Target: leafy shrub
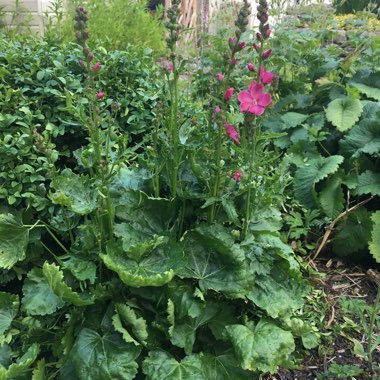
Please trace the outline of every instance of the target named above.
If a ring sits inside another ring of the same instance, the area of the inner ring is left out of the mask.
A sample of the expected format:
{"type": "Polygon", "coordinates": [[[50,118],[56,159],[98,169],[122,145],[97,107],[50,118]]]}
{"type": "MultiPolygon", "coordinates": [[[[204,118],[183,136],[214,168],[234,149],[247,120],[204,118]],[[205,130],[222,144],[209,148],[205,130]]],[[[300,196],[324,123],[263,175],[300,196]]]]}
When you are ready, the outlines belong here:
{"type": "MultiPolygon", "coordinates": [[[[47,184],[45,176],[48,164],[44,158],[39,156],[35,150],[33,133],[35,129],[58,148],[56,160],[63,166],[72,166],[73,152],[86,144],[87,134],[80,118],[76,113],[75,106],[87,101],[84,74],[78,62],[81,55],[80,48],[76,44],[52,46],[45,42],[30,39],[19,41],[4,39],[0,51],[0,108],[0,136],[2,143],[1,148],[0,171],[3,184],[0,190],[0,198],[7,200],[8,205],[17,206],[30,202],[31,206],[38,211],[44,210],[49,202],[46,198],[47,184]]],[[[158,94],[161,90],[160,80],[156,75],[153,61],[148,50],[142,55],[129,46],[128,51],[119,51],[108,53],[103,50],[97,51],[97,56],[102,63],[103,69],[101,85],[107,97],[108,112],[113,114],[114,128],[126,133],[126,141],[130,139],[141,140],[143,136],[152,126],[158,94]]]]}
{"type": "Polygon", "coordinates": [[[357,11],[361,11],[367,8],[374,10],[374,9],[378,8],[380,4],[379,0],[334,0],[334,6],[336,9],[337,13],[343,14],[356,12],[357,11]]]}
{"type": "MultiPolygon", "coordinates": [[[[147,48],[153,50],[155,57],[163,55],[166,49],[164,38],[165,30],[159,13],[153,16],[147,11],[146,0],[140,0],[136,1],[130,0],[113,0],[109,1],[97,0],[91,0],[86,3],[90,18],[89,23],[89,30],[91,34],[92,44],[99,44],[108,50],[125,50],[129,44],[133,45],[136,51],[142,51],[147,48]]],[[[77,1],[73,0],[69,2],[67,17],[60,25],[62,38],[64,42],[70,42],[75,39],[73,31],[73,13],[76,5],[81,3],[77,1]]],[[[51,33],[57,33],[54,28],[51,33]]]]}

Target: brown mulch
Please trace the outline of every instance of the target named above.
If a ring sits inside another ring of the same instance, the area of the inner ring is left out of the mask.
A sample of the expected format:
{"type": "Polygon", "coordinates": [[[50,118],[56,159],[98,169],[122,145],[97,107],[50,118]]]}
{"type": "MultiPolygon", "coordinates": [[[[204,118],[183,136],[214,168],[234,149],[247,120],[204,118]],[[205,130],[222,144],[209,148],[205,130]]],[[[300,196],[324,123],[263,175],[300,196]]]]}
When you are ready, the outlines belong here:
{"type": "MultiPolygon", "coordinates": [[[[311,263],[316,271],[324,273],[325,277],[319,280],[315,287],[324,290],[325,295],[325,299],[328,304],[328,311],[324,317],[325,331],[321,332],[333,333],[335,325],[344,323],[344,313],[339,306],[339,300],[344,297],[348,298],[365,300],[368,304],[373,305],[379,284],[378,272],[373,270],[366,270],[357,266],[353,267],[349,267],[338,261],[318,259],[318,261],[311,263]]],[[[364,374],[360,376],[355,376],[355,379],[366,380],[371,379],[369,375],[369,367],[367,361],[357,356],[353,352],[353,344],[350,340],[343,336],[335,333],[328,341],[322,341],[323,350],[313,349],[308,352],[308,356],[304,359],[300,368],[295,370],[285,369],[281,369],[278,374],[268,378],[268,380],[316,380],[318,373],[321,379],[331,379],[335,378],[328,374],[328,369],[333,362],[342,365],[354,365],[364,370],[364,374]],[[328,375],[326,377],[320,376],[324,374],[328,375]]],[[[357,331],[350,329],[346,333],[351,337],[356,339],[361,342],[366,342],[366,337],[363,330],[357,331]]],[[[375,365],[380,363],[380,346],[373,351],[373,362],[375,365]]],[[[348,315],[355,323],[360,324],[352,315],[348,315]]],[[[380,380],[380,374],[371,378],[373,379],[380,380]]],[[[375,330],[375,334],[380,333],[375,330]]],[[[352,379],[348,375],[347,379],[352,379]]]]}

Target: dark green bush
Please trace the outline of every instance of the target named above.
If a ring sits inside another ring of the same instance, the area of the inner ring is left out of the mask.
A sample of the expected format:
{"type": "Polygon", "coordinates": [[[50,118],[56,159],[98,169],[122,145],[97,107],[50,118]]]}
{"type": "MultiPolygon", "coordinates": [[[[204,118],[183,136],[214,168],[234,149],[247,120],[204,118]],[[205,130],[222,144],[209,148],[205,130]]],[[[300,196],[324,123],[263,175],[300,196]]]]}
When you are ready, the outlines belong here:
{"type": "Polygon", "coordinates": [[[380,2],[379,0],[334,0],[334,6],[338,14],[343,14],[352,13],[366,9],[374,10],[379,8],[380,2]]]}

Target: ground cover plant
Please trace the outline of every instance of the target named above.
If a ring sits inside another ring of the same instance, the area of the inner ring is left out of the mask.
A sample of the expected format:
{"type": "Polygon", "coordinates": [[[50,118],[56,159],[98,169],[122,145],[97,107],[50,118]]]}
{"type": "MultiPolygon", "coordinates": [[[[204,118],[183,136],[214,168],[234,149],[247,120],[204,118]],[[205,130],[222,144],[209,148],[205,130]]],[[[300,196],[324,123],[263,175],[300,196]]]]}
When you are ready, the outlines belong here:
{"type": "MultiPolygon", "coordinates": [[[[299,366],[305,353],[320,346],[327,335],[315,313],[318,294],[304,278],[304,264],[288,243],[301,253],[310,248],[306,243],[310,230],[331,223],[336,216],[322,199],[328,199],[335,213],[342,212],[342,198],[360,186],[360,176],[368,171],[377,179],[376,137],[358,141],[351,133],[356,129],[376,133],[375,117],[378,110],[373,74],[376,70],[376,42],[364,51],[354,38],[353,47],[365,55],[368,76],[351,72],[359,60],[334,62],[336,50],[331,50],[325,61],[315,47],[323,48],[326,35],[311,38],[308,47],[284,51],[269,25],[268,1],[260,0],[256,16],[260,27],[253,32],[247,29],[250,5],[244,0],[233,28],[221,38],[213,37],[217,49],[205,49],[200,68],[192,75],[179,43],[184,32],[178,22],[180,1],[174,0],[167,19],[167,56],[154,61],[155,53],[129,47],[124,51],[107,51],[90,38],[88,26],[90,12],[80,6],[75,9],[75,44],[59,45],[50,35],[46,41],[6,40],[0,51],[0,115],[2,199],[0,218],[0,379],[258,379],[299,366]],[[362,107],[356,127],[342,122],[347,109],[334,111],[335,99],[362,107]],[[325,74],[329,71],[328,88],[312,87],[315,79],[326,86],[325,74]],[[290,188],[302,187],[290,201],[290,188]],[[302,68],[299,61],[310,59],[310,67],[302,68]],[[351,164],[356,170],[356,177],[349,179],[351,164]],[[300,180],[303,168],[305,183],[300,180]]],[[[364,212],[372,222],[363,223],[367,234],[361,245],[377,259],[379,247],[376,184],[372,183],[364,212]]],[[[362,307],[343,299],[341,306],[348,317],[355,313],[370,337],[378,332],[378,305],[362,307]]],[[[356,352],[366,356],[372,378],[376,377],[376,338],[356,343],[356,352]]],[[[326,376],[339,376],[349,369],[354,377],[361,369],[335,366],[329,367],[326,376]]]]}

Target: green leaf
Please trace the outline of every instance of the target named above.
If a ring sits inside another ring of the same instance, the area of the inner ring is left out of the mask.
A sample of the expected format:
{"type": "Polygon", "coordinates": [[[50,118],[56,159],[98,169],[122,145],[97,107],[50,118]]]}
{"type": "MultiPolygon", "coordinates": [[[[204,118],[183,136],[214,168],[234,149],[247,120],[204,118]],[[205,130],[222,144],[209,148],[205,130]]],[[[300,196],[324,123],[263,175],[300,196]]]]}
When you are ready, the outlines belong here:
{"type": "Polygon", "coordinates": [[[135,223],[123,223],[119,224],[115,224],[114,233],[116,237],[121,237],[123,245],[123,249],[126,255],[130,258],[138,261],[144,256],[162,244],[167,243],[168,239],[167,237],[155,235],[151,236],[151,234],[146,233],[140,226],[135,223]]]}
{"type": "Polygon", "coordinates": [[[37,268],[33,268],[28,274],[27,278],[24,282],[23,290],[24,296],[22,299],[22,304],[27,313],[31,315],[46,315],[54,313],[58,309],[64,306],[64,302],[54,293],[44,277],[41,269],[37,268]]]}
{"type": "Polygon", "coordinates": [[[365,153],[377,157],[380,155],[380,123],[376,120],[365,120],[360,123],[353,128],[340,143],[341,149],[342,154],[347,156],[349,155],[353,157],[359,157],[360,154],[365,153]]]}
{"type": "Polygon", "coordinates": [[[358,176],[358,184],[356,188],[353,193],[357,195],[369,194],[373,196],[378,195],[376,196],[380,196],[380,173],[375,173],[371,171],[368,170],[358,176]]]}
{"type": "Polygon", "coordinates": [[[107,244],[107,255],[101,254],[100,256],[107,267],[117,273],[122,281],[127,285],[136,287],[145,286],[161,286],[171,281],[175,274],[176,269],[182,267],[184,260],[183,249],[179,243],[169,241],[167,244],[159,246],[148,255],[143,258],[139,261],[132,260],[128,258],[119,244],[115,243],[107,244]]]}
{"type": "Polygon", "coordinates": [[[344,194],[341,185],[341,180],[339,175],[336,175],[329,179],[327,183],[322,190],[320,194],[319,201],[320,199],[321,206],[324,212],[330,219],[334,219],[341,213],[344,208],[344,194]]]}
{"type": "Polygon", "coordinates": [[[346,379],[349,377],[354,377],[363,374],[364,370],[353,365],[341,365],[336,363],[332,363],[329,369],[329,372],[334,375],[339,379],[346,379]]]}
{"type": "Polygon", "coordinates": [[[369,248],[370,252],[378,264],[379,262],[380,264],[380,211],[376,211],[378,212],[373,213],[370,219],[374,222],[373,227],[371,234],[371,240],[369,244],[369,248]]]}
{"type": "Polygon", "coordinates": [[[151,351],[148,357],[146,357],[143,363],[143,372],[146,376],[146,380],[206,380],[202,376],[200,365],[201,365],[200,360],[195,355],[187,356],[180,362],[179,362],[166,352],[160,351],[151,351]]]}
{"type": "Polygon", "coordinates": [[[74,174],[70,169],[64,169],[60,175],[55,177],[52,184],[55,192],[50,194],[50,198],[53,203],[65,206],[70,210],[80,215],[86,215],[97,209],[97,193],[87,177],[74,174]]]}
{"type": "Polygon", "coordinates": [[[332,174],[338,170],[340,165],[344,160],[343,156],[336,155],[325,158],[321,157],[317,159],[312,159],[308,161],[301,167],[297,168],[293,185],[296,197],[303,205],[309,208],[315,208],[317,195],[316,196],[315,186],[318,182],[332,174]]]}
{"type": "Polygon", "coordinates": [[[339,232],[335,235],[332,246],[333,252],[340,256],[346,256],[367,249],[369,240],[371,238],[372,222],[370,218],[370,214],[366,209],[362,208],[351,212],[341,221],[337,227],[339,232]]]}
{"type": "Polygon", "coordinates": [[[259,371],[275,373],[278,368],[288,359],[290,354],[294,351],[295,345],[293,337],[291,333],[280,328],[275,324],[269,320],[261,319],[252,332],[248,327],[241,325],[234,325],[226,326],[226,335],[233,345],[236,356],[242,368],[247,370],[254,371],[261,370],[259,371]]]}
{"type": "Polygon", "coordinates": [[[281,116],[281,120],[283,121],[284,125],[283,124],[283,129],[289,129],[294,128],[303,123],[309,116],[310,115],[306,115],[294,112],[288,112],[281,116]]]}
{"type": "Polygon", "coordinates": [[[97,268],[95,263],[93,261],[85,260],[75,256],[70,256],[63,261],[63,269],[68,270],[72,273],[74,277],[81,281],[85,281],[88,280],[92,284],[94,284],[96,279],[96,272],[97,268]]]}
{"type": "Polygon", "coordinates": [[[44,380],[46,379],[45,368],[45,359],[40,359],[42,360],[39,360],[36,367],[33,371],[32,380],[44,380]]]}
{"type": "Polygon", "coordinates": [[[351,82],[350,84],[354,87],[358,89],[361,93],[365,94],[367,97],[375,99],[380,102],[380,89],[378,88],[371,87],[367,85],[360,83],[351,82]]]}
{"type": "Polygon", "coordinates": [[[73,291],[64,281],[63,274],[60,270],[59,267],[54,264],[50,264],[46,261],[43,266],[43,273],[44,277],[54,293],[61,299],[66,302],[70,303],[76,306],[84,306],[89,305],[94,303],[94,300],[91,298],[84,298],[76,292],[73,291]]]}
{"type": "Polygon", "coordinates": [[[29,230],[24,226],[19,218],[9,213],[5,214],[0,214],[0,268],[9,269],[13,267],[17,262],[25,259],[27,245],[29,238],[29,230]]]}
{"type": "MultiPolygon", "coordinates": [[[[34,343],[27,350],[24,355],[17,359],[16,363],[11,364],[8,368],[6,375],[5,380],[16,378],[20,376],[26,375],[29,371],[29,367],[33,364],[37,357],[39,353],[40,349],[38,344],[34,343]]],[[[0,374],[1,377],[1,371],[0,374]]]]}
{"type": "Polygon", "coordinates": [[[64,365],[61,370],[61,380],[86,380],[90,379],[105,380],[130,380],[134,378],[137,372],[138,365],[135,360],[140,353],[140,349],[133,345],[125,344],[118,334],[112,334],[108,333],[101,335],[90,329],[84,327],[80,332],[72,349],[67,357],[64,365]]]}
{"type": "Polygon", "coordinates": [[[187,232],[184,238],[185,255],[187,262],[183,267],[178,270],[178,276],[182,278],[193,278],[198,279],[200,289],[203,291],[210,289],[223,292],[226,296],[234,298],[244,298],[254,280],[252,276],[248,271],[248,266],[244,259],[244,251],[234,241],[230,233],[219,225],[213,225],[209,226],[201,225],[194,230],[187,232]]]}
{"type": "Polygon", "coordinates": [[[229,200],[224,198],[222,200],[222,206],[228,217],[231,222],[234,223],[237,227],[241,227],[241,225],[236,208],[234,204],[233,200],[229,200]]]}
{"type": "Polygon", "coordinates": [[[1,336],[7,331],[11,324],[14,318],[17,314],[19,309],[19,299],[17,295],[9,293],[4,292],[0,292],[0,342],[1,340],[1,336]]]}
{"type": "Polygon", "coordinates": [[[362,104],[359,99],[347,98],[341,99],[336,99],[330,102],[326,110],[326,116],[327,120],[331,122],[339,131],[343,132],[348,130],[352,128],[358,120],[363,110],[362,104]]]}
{"type": "Polygon", "coordinates": [[[123,337],[126,342],[133,343],[137,345],[141,344],[146,346],[146,341],[148,337],[147,325],[145,320],[142,317],[138,318],[135,311],[127,305],[120,304],[116,304],[115,308],[117,314],[114,315],[113,319],[115,329],[119,332],[123,334],[123,337]],[[137,340],[134,339],[125,327],[122,326],[126,326],[130,327],[133,333],[137,340]],[[121,326],[122,329],[118,330],[121,326]],[[115,325],[116,321],[116,327],[115,325]]]}

